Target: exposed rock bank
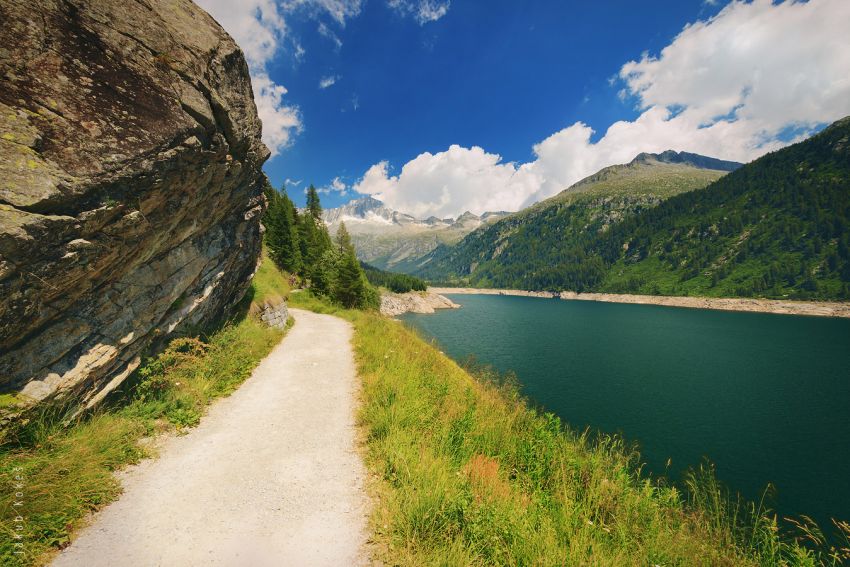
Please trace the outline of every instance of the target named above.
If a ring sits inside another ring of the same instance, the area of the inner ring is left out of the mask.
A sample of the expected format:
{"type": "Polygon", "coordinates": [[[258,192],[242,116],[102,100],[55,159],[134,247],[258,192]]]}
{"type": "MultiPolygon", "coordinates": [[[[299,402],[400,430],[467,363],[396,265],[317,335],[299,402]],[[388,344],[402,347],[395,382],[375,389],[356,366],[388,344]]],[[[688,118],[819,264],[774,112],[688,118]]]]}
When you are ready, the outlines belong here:
{"type": "Polygon", "coordinates": [[[567,300],[581,300],[641,304],[648,304],[692,308],[738,311],[761,312],[780,314],[836,317],[850,317],[850,304],[838,302],[816,302],[739,298],[674,297],[592,293],[578,294],[571,292],[562,292],[559,298],[567,300]]]}
{"type": "Polygon", "coordinates": [[[268,304],[262,307],[259,317],[264,323],[270,327],[280,329],[285,329],[289,318],[289,314],[286,302],[280,302],[279,304],[275,305],[268,304]]]}
{"type": "Polygon", "coordinates": [[[432,293],[441,294],[470,294],[493,295],[503,295],[544,298],[558,298],[560,293],[556,292],[531,291],[508,289],[470,288],[449,288],[429,287],[428,291],[432,293]]]}
{"type": "Polygon", "coordinates": [[[850,317],[850,303],[838,302],[793,301],[744,298],[716,298],[655,296],[620,294],[559,292],[532,292],[519,290],[480,289],[472,288],[429,288],[429,292],[444,294],[467,294],[508,295],[549,298],[559,298],[565,300],[576,300],[639,304],[648,304],[678,307],[735,311],[760,312],[779,314],[836,317],[850,317]]]}
{"type": "Polygon", "coordinates": [[[444,296],[430,292],[414,292],[416,291],[401,294],[388,292],[382,294],[380,311],[384,315],[392,317],[408,312],[428,314],[433,313],[438,309],[448,309],[459,308],[460,306],[444,296]]]}
{"type": "Polygon", "coordinates": [[[0,193],[0,390],[30,401],[74,394],[91,404],[115,387],[137,366],[142,349],[180,327],[210,320],[242,296],[254,271],[261,242],[260,219],[263,208],[261,165],[270,154],[260,139],[261,127],[253,100],[248,68],[241,50],[212,18],[188,0],[148,0],[142,2],[72,0],[0,1],[0,193]]]}

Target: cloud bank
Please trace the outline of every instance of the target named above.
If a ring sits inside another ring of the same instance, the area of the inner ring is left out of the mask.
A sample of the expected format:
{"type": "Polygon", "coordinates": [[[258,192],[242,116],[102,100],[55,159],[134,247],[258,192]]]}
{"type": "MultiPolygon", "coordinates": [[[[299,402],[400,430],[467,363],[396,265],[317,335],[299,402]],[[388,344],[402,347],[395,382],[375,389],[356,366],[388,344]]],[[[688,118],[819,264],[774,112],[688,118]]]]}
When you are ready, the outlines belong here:
{"type": "Polygon", "coordinates": [[[687,25],[658,55],[645,54],[638,60],[624,63],[615,79],[624,100],[634,101],[640,113],[636,120],[614,122],[597,142],[590,141],[594,130],[580,121],[555,133],[533,146],[534,160],[525,164],[509,163],[479,147],[466,148],[455,145],[440,153],[423,153],[404,165],[398,175],[392,175],[387,161],[374,164],[353,188],[360,193],[372,195],[394,208],[418,216],[454,216],[466,210],[479,213],[491,210],[516,210],[554,194],[607,165],[627,162],[642,151],[659,152],[670,148],[745,162],[810,134],[821,125],[850,114],[850,51],[847,47],[847,32],[850,28],[850,2],[843,0],[788,1],[775,5],[769,0],[756,0],[750,3],[734,1],[713,18],[687,25]]]}

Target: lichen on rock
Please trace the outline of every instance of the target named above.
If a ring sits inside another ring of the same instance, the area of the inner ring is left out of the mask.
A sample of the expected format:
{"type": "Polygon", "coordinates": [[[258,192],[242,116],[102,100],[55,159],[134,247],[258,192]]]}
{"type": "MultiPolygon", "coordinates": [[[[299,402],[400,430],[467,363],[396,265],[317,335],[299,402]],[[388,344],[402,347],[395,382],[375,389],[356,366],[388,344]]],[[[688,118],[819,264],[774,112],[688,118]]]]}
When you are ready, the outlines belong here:
{"type": "Polygon", "coordinates": [[[241,298],[256,267],[261,241],[260,218],[264,207],[261,166],[270,153],[260,140],[261,126],[254,104],[247,64],[238,46],[209,15],[188,0],[153,0],[125,2],[117,0],[38,0],[26,3],[0,0],[0,189],[0,391],[30,402],[72,396],[91,406],[132,372],[145,348],[184,326],[205,323],[241,298]]]}

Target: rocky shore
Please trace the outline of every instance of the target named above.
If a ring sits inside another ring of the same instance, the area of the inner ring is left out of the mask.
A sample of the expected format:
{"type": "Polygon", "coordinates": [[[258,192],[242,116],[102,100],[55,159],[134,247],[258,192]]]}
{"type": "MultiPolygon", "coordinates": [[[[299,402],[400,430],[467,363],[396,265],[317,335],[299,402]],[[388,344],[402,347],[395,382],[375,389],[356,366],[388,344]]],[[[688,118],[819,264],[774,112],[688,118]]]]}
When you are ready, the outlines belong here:
{"type": "Polygon", "coordinates": [[[538,292],[519,290],[484,289],[466,288],[429,288],[429,292],[436,294],[469,294],[506,295],[591,301],[637,304],[647,304],[677,307],[734,311],[761,312],[778,314],[835,317],[850,317],[850,302],[828,302],[777,300],[746,298],[719,298],[656,296],[619,294],[560,292],[538,292]]]}
{"type": "Polygon", "coordinates": [[[460,306],[449,299],[432,291],[424,292],[414,292],[416,291],[401,294],[388,292],[382,294],[380,311],[383,315],[393,317],[407,312],[428,314],[433,313],[438,309],[450,309],[459,308],[460,306]]]}

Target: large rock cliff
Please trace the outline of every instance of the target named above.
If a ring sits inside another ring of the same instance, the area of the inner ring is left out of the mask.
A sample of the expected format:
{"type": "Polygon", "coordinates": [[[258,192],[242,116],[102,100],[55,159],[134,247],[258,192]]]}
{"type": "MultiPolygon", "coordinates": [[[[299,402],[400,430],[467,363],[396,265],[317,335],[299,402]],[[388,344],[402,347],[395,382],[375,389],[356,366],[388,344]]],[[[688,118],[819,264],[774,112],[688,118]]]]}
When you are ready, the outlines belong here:
{"type": "Polygon", "coordinates": [[[209,321],[242,296],[255,269],[261,241],[261,166],[270,153],[260,140],[261,128],[252,95],[248,68],[240,49],[212,18],[188,0],[0,0],[0,327],[0,391],[31,402],[74,395],[90,406],[119,384],[138,364],[140,354],[148,345],[180,327],[209,321]]]}

